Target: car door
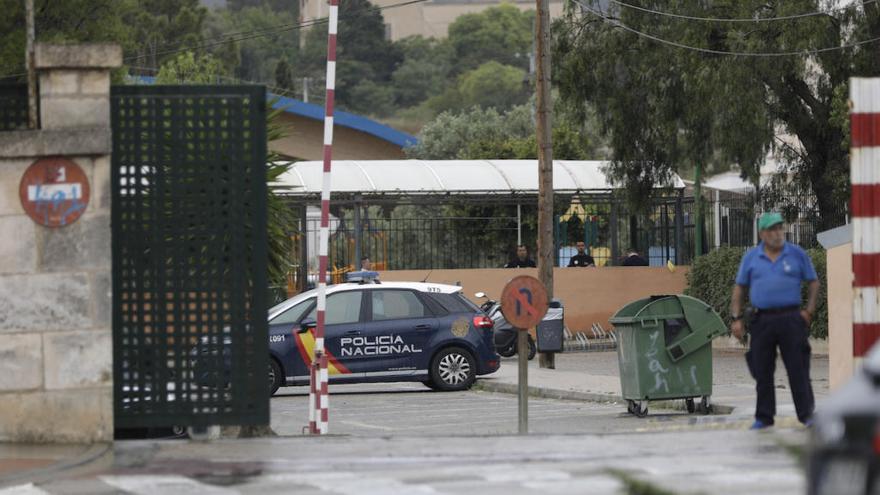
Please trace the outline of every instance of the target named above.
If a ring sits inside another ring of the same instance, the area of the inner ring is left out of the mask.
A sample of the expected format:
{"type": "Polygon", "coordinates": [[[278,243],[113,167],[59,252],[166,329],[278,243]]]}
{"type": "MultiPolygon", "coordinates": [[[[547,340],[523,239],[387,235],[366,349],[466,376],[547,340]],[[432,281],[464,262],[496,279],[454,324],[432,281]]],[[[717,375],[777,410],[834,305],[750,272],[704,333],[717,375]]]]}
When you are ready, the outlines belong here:
{"type": "Polygon", "coordinates": [[[279,360],[285,375],[288,384],[307,381],[309,374],[309,367],[299,351],[298,342],[302,339],[293,331],[299,327],[301,321],[315,308],[315,298],[313,297],[300,302],[286,310],[269,321],[269,342],[270,354],[279,360]]]}
{"type": "MultiPolygon", "coordinates": [[[[362,326],[365,313],[363,291],[359,289],[332,293],[327,298],[325,320],[325,347],[328,357],[328,373],[331,381],[345,380],[359,377],[359,372],[348,365],[345,358],[345,349],[351,345],[345,342],[357,339],[362,335],[362,326]]],[[[304,360],[308,357],[308,363],[313,359],[315,342],[314,335],[315,329],[300,333],[297,342],[299,351],[304,360]]],[[[316,320],[316,307],[312,309],[301,321],[316,320]]]]}
{"type": "Polygon", "coordinates": [[[417,374],[427,371],[427,345],[431,337],[436,333],[438,325],[436,318],[414,291],[406,289],[373,289],[368,291],[368,318],[363,327],[363,332],[365,348],[361,357],[362,367],[369,376],[384,377],[398,375],[403,376],[417,374]]]}

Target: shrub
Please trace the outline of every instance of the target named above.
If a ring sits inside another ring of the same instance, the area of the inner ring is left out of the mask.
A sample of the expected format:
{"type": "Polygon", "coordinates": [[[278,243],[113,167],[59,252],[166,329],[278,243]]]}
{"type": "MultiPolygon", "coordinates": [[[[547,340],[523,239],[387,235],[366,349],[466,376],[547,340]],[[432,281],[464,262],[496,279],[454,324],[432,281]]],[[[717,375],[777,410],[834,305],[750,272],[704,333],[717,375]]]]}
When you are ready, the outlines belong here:
{"type": "MultiPolygon", "coordinates": [[[[729,309],[732,290],[739,265],[745,250],[744,248],[727,247],[713,251],[696,259],[687,275],[688,283],[686,294],[706,302],[720,315],[728,326],[731,322],[729,309]]],[[[828,329],[827,298],[826,263],[825,251],[820,249],[811,249],[807,251],[813,262],[820,280],[821,287],[815,315],[811,327],[811,337],[827,339],[828,329]]],[[[805,283],[802,295],[802,301],[806,301],[807,291],[805,283]]],[[[748,294],[745,301],[748,305],[748,294]]]]}

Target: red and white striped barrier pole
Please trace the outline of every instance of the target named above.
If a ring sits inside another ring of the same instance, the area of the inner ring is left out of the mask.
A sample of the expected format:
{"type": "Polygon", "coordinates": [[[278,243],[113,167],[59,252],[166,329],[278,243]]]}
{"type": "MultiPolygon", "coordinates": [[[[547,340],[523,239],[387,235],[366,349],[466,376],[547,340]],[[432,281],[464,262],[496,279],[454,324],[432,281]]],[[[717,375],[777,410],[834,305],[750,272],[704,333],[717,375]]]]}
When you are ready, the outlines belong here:
{"type": "Polygon", "coordinates": [[[853,228],[852,260],[854,280],[853,321],[853,355],[857,366],[872,345],[880,339],[880,78],[852,78],[850,82],[851,118],[851,213],[853,228]]]}
{"type": "Polygon", "coordinates": [[[336,42],[338,18],[338,0],[329,0],[328,46],[327,51],[326,90],[323,157],[323,183],[321,199],[321,215],[319,253],[319,271],[317,305],[317,325],[315,331],[315,341],[313,365],[314,372],[311,374],[309,430],[311,434],[324,434],[328,433],[329,401],[327,360],[324,345],[326,297],[326,281],[328,262],[329,222],[329,209],[331,182],[331,169],[333,130],[333,114],[336,66],[336,42]]]}

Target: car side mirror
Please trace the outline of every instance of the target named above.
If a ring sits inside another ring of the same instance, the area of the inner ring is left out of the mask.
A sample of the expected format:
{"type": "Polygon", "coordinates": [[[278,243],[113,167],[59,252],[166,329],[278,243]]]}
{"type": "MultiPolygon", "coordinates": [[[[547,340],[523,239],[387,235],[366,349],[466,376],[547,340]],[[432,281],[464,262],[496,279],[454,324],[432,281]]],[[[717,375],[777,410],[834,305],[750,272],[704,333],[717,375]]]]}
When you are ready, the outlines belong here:
{"type": "Polygon", "coordinates": [[[476,292],[474,295],[475,297],[480,298],[485,298],[486,296],[487,295],[483,292],[476,292]]]}
{"type": "Polygon", "coordinates": [[[311,329],[316,328],[317,324],[316,320],[309,318],[300,321],[300,327],[297,333],[303,333],[311,329]]]}

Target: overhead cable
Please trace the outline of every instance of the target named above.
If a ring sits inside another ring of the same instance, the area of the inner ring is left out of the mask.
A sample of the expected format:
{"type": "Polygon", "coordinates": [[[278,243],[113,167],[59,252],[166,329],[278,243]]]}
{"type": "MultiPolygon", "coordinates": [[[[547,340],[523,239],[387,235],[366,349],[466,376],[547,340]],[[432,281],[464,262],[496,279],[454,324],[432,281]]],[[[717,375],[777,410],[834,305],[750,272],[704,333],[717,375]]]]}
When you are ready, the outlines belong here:
{"type": "Polygon", "coordinates": [[[638,36],[663,44],[674,47],[703,53],[728,56],[745,57],[779,57],[811,55],[849,49],[880,41],[880,36],[834,47],[828,47],[813,49],[807,49],[795,51],[773,52],[742,52],[718,50],[688,45],[658,37],[635,29],[624,24],[618,20],[608,17],[604,14],[593,9],[579,0],[571,0],[590,13],[608,23],[638,36]]]}
{"type": "Polygon", "coordinates": [[[793,15],[759,18],[731,18],[709,17],[692,16],[650,9],[618,0],[607,0],[613,3],[629,9],[636,10],[655,15],[675,18],[685,20],[712,22],[743,23],[769,22],[795,20],[817,16],[826,16],[835,11],[842,11],[851,8],[856,5],[862,6],[878,2],[878,0],[870,0],[825,11],[817,11],[793,15]]]}

